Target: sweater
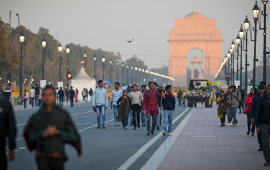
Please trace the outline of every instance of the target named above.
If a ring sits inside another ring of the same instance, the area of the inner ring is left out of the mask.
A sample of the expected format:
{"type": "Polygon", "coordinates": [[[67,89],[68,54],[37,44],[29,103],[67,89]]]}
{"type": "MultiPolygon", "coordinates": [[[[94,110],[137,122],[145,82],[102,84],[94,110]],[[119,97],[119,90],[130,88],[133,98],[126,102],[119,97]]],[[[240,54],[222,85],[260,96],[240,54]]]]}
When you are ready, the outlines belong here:
{"type": "Polygon", "coordinates": [[[240,100],[241,102],[241,93],[239,92],[231,92],[230,98],[230,102],[232,109],[234,107],[238,107],[239,105],[240,100]],[[233,97],[233,94],[237,96],[238,98],[238,99],[235,97],[233,97]]]}
{"type": "Polygon", "coordinates": [[[174,110],[175,108],[175,99],[173,95],[174,94],[169,94],[168,96],[165,92],[165,94],[163,94],[162,99],[162,103],[163,109],[168,110],[174,110]]]}
{"type": "Polygon", "coordinates": [[[139,91],[135,92],[131,92],[130,95],[131,100],[132,104],[132,105],[137,104],[141,106],[141,104],[143,100],[143,96],[141,92],[139,91]]]}
{"type": "MultiPolygon", "coordinates": [[[[252,98],[253,100],[254,95],[248,94],[246,100],[246,104],[251,104],[252,102],[252,98]]],[[[249,113],[251,111],[251,107],[250,106],[249,113]]]]}

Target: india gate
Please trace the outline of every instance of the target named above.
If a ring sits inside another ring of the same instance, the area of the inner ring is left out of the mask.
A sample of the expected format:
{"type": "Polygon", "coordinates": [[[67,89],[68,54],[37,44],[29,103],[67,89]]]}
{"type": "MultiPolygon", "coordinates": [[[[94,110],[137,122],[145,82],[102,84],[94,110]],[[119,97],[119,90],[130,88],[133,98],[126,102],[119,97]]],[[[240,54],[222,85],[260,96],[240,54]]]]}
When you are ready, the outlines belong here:
{"type": "Polygon", "coordinates": [[[188,83],[187,80],[187,54],[193,49],[198,49],[202,51],[204,57],[202,62],[204,66],[204,73],[202,78],[208,79],[212,80],[217,72],[219,68],[222,59],[221,54],[221,45],[223,40],[221,38],[221,33],[219,29],[216,29],[216,19],[210,19],[200,13],[195,11],[184,17],[185,18],[175,19],[175,28],[170,30],[169,39],[168,38],[169,46],[169,75],[175,79],[174,86],[186,87],[188,83]]]}

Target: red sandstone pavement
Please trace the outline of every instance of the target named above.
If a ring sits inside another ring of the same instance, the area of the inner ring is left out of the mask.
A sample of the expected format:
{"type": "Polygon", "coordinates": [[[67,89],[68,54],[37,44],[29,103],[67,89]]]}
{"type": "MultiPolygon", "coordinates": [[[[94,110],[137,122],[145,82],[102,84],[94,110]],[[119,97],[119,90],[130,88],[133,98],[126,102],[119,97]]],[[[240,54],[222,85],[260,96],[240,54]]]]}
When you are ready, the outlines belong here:
{"type": "Polygon", "coordinates": [[[264,167],[263,165],[265,161],[262,152],[257,151],[259,147],[256,136],[247,135],[247,120],[245,114],[237,114],[237,118],[239,122],[238,127],[227,126],[227,116],[226,119],[226,127],[220,127],[220,121],[217,117],[217,105],[214,104],[213,108],[205,108],[202,106],[198,106],[190,119],[163,160],[158,169],[161,170],[175,170],[179,169],[184,170],[217,170],[221,169],[228,170],[236,170],[240,169],[251,170],[270,169],[269,167],[264,167]]]}

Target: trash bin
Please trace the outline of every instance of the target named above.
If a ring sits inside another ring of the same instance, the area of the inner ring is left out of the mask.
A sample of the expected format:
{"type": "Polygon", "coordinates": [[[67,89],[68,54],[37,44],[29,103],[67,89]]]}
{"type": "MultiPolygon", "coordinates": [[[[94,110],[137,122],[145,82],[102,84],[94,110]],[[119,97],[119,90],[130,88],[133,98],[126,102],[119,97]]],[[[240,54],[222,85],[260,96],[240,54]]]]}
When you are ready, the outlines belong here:
{"type": "Polygon", "coordinates": [[[18,96],[17,99],[18,105],[22,105],[22,103],[21,96],[18,96]]]}

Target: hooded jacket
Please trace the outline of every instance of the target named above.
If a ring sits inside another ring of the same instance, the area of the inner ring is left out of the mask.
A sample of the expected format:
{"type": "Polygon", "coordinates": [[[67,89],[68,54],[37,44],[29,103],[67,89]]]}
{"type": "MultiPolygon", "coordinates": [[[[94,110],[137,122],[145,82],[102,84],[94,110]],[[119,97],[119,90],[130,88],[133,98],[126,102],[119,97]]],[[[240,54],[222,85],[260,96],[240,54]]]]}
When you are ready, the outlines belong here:
{"type": "Polygon", "coordinates": [[[37,157],[58,158],[62,159],[67,160],[67,157],[64,150],[64,143],[68,143],[76,148],[79,155],[81,154],[81,143],[79,135],[74,125],[68,112],[59,107],[55,105],[50,113],[47,112],[44,104],[39,111],[30,118],[27,125],[24,130],[24,138],[28,147],[30,151],[35,150],[37,157]],[[55,126],[58,131],[57,135],[44,138],[42,136],[44,132],[48,125],[55,126]]]}
{"type": "Polygon", "coordinates": [[[259,96],[261,95],[258,93],[255,95],[254,96],[252,100],[251,107],[250,118],[253,119],[251,118],[257,119],[257,116],[258,108],[261,97],[265,96],[267,95],[265,93],[263,96],[259,96]]]}

